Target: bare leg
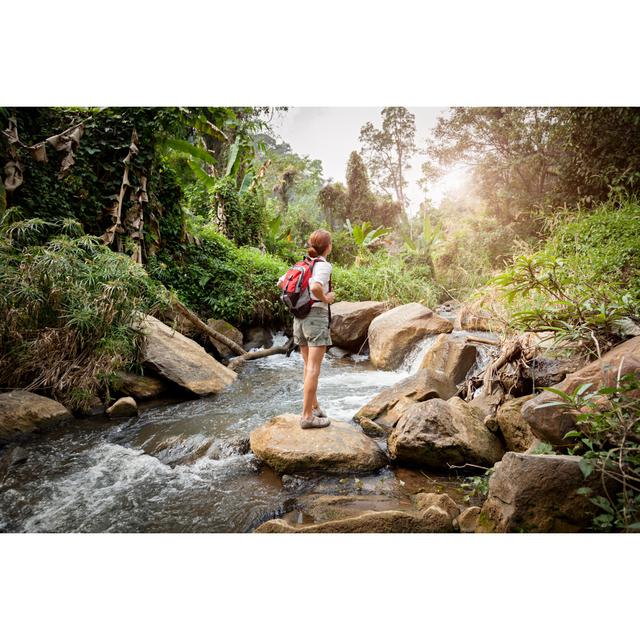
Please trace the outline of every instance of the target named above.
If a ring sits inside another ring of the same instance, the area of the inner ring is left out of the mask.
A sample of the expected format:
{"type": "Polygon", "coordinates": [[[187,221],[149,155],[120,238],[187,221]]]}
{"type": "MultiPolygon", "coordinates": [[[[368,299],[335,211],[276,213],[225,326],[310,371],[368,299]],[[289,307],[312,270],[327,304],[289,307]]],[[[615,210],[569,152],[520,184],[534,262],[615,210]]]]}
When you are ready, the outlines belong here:
{"type": "MultiPolygon", "coordinates": [[[[300,352],[303,358],[304,366],[303,381],[306,381],[307,364],[309,355],[309,346],[300,346],[300,352]]],[[[314,393],[312,410],[318,408],[319,406],[316,393],[314,393]]],[[[317,380],[316,382],[316,390],[317,388],[317,380]]]]}
{"type": "Polygon", "coordinates": [[[319,347],[308,347],[308,353],[305,368],[304,388],[303,419],[311,419],[313,408],[318,405],[316,395],[321,364],[323,358],[326,350],[325,346],[319,347]]]}

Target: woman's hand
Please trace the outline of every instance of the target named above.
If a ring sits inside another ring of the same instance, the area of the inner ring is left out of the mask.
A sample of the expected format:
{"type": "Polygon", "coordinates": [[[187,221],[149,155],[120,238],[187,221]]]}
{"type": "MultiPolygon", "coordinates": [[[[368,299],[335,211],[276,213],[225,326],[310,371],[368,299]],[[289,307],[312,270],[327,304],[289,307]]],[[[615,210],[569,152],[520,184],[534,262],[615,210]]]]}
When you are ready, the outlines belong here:
{"type": "Polygon", "coordinates": [[[335,300],[335,293],[333,292],[328,292],[325,297],[325,301],[329,304],[333,304],[335,300]]]}

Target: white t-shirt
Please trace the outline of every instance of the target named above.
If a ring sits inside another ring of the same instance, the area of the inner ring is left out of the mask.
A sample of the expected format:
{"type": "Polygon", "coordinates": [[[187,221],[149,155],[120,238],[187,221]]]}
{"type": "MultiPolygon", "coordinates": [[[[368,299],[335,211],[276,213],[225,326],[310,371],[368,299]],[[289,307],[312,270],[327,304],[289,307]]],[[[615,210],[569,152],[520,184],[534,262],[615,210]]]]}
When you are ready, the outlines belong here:
{"type": "MultiPolygon", "coordinates": [[[[332,265],[323,256],[318,257],[314,267],[312,275],[309,282],[310,286],[315,282],[321,283],[323,287],[323,293],[326,295],[329,291],[329,283],[332,271],[332,265]]],[[[313,308],[319,307],[327,309],[328,307],[327,303],[321,302],[319,300],[316,296],[311,293],[311,299],[317,301],[313,306],[313,308]]]]}

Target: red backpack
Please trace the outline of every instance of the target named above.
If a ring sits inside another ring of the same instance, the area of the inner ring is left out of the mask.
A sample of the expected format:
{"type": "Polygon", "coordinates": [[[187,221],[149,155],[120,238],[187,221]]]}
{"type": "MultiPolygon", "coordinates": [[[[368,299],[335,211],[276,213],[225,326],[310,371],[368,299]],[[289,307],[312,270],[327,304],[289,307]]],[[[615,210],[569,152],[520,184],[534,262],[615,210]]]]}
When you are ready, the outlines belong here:
{"type": "Polygon", "coordinates": [[[290,268],[279,282],[279,285],[283,291],[280,298],[285,305],[296,318],[305,318],[309,313],[312,306],[316,301],[311,299],[311,294],[309,286],[309,282],[315,266],[319,259],[306,256],[304,259],[298,262],[290,268]]]}

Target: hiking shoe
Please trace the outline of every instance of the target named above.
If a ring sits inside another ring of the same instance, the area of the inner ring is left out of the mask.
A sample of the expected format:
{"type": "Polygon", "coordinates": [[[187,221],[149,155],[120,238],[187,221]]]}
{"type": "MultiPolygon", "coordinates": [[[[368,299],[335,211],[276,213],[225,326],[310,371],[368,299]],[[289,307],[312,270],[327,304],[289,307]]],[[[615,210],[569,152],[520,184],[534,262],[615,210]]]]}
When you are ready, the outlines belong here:
{"type": "Polygon", "coordinates": [[[311,419],[307,419],[301,418],[300,425],[302,429],[315,428],[320,428],[330,426],[331,422],[327,417],[322,418],[313,415],[311,419]]]}
{"type": "Polygon", "coordinates": [[[313,409],[312,414],[313,416],[321,418],[326,418],[327,414],[319,407],[313,409]]]}

